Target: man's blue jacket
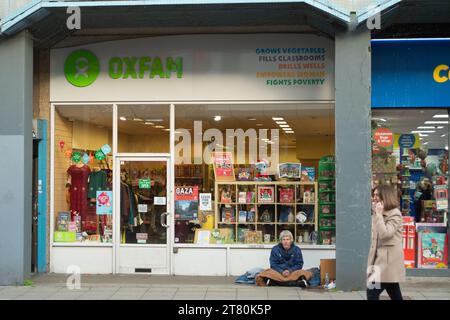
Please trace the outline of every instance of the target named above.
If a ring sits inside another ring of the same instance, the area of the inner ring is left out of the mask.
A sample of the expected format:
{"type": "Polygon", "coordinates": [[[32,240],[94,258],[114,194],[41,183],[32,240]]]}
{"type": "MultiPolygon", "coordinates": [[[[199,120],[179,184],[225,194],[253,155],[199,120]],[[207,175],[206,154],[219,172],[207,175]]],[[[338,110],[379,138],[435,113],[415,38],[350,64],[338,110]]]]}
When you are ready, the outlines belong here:
{"type": "Polygon", "coordinates": [[[270,259],[270,267],[280,273],[288,269],[291,272],[302,269],[303,265],[303,258],[302,253],[300,248],[293,244],[290,249],[286,251],[283,247],[281,243],[272,248],[270,259]]]}

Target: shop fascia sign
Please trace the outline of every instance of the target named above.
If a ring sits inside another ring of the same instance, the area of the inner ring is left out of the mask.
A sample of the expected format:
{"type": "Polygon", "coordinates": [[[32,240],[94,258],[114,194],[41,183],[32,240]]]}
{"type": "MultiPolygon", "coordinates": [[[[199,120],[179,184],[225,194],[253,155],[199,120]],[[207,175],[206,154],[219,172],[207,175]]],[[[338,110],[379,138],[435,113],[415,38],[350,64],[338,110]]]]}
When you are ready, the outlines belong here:
{"type": "Polygon", "coordinates": [[[440,64],[434,69],[433,74],[433,78],[435,82],[440,83],[444,83],[450,81],[450,68],[448,65],[444,64],[440,64]]]}
{"type": "Polygon", "coordinates": [[[183,77],[183,58],[168,56],[164,58],[156,56],[113,56],[108,59],[107,66],[103,66],[97,56],[91,51],[82,49],[72,52],[66,59],[64,65],[64,73],[67,81],[76,87],[87,87],[95,82],[102,71],[106,73],[109,78],[113,80],[124,79],[153,79],[157,78],[164,79],[169,79],[173,77],[180,79],[183,77]]]}

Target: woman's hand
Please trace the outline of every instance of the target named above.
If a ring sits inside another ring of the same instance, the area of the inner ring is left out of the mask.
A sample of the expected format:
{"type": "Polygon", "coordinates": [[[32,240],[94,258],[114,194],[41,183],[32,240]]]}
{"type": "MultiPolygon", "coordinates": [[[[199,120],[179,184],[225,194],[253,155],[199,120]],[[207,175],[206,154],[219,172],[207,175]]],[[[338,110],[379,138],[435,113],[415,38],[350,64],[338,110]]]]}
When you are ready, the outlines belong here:
{"type": "Polygon", "coordinates": [[[378,202],[376,205],[376,206],[375,210],[376,214],[380,214],[381,215],[383,213],[384,209],[384,203],[382,202],[378,202]]]}

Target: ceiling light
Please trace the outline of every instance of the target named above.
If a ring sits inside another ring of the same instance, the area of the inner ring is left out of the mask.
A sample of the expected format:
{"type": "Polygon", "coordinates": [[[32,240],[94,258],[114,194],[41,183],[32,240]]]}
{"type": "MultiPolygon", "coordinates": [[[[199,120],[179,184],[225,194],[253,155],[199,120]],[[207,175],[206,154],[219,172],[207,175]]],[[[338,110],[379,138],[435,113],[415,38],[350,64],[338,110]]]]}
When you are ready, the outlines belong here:
{"type": "Polygon", "coordinates": [[[150,122],[144,122],[145,125],[154,125],[154,123],[150,122]]]}
{"type": "Polygon", "coordinates": [[[448,150],[448,146],[445,146],[445,150],[448,150]]]}
{"type": "Polygon", "coordinates": [[[166,128],[167,129],[163,129],[163,131],[170,131],[170,129],[166,128]]]}
{"type": "Polygon", "coordinates": [[[424,145],[426,145],[430,142],[425,142],[424,145]]]}
{"type": "Polygon", "coordinates": [[[423,140],[423,138],[419,138],[419,140],[423,140]]]}
{"type": "Polygon", "coordinates": [[[425,121],[425,124],[447,124],[450,122],[448,121],[425,121]]]}
{"type": "Polygon", "coordinates": [[[146,119],[146,121],[151,122],[162,122],[165,120],[163,119],[157,118],[159,119],[146,119]]]}
{"type": "Polygon", "coordinates": [[[449,115],[447,114],[437,114],[432,117],[434,118],[449,118],[449,115]]]}
{"type": "Polygon", "coordinates": [[[221,117],[222,116],[218,115],[214,117],[214,120],[217,121],[221,121],[221,117]]]}
{"type": "Polygon", "coordinates": [[[163,127],[165,126],[158,125],[156,126],[154,126],[154,128],[161,129],[165,128],[163,127]]]}
{"type": "Polygon", "coordinates": [[[276,124],[280,124],[279,125],[283,124],[287,124],[287,122],[285,121],[276,121],[276,124]]]}
{"type": "Polygon", "coordinates": [[[260,140],[265,141],[267,141],[265,142],[270,141],[270,139],[264,138],[260,140]]]}
{"type": "Polygon", "coordinates": [[[122,117],[124,116],[120,117],[121,122],[122,121],[126,121],[127,120],[126,117],[122,117]]]}
{"type": "Polygon", "coordinates": [[[290,134],[294,133],[294,131],[285,131],[285,133],[290,134]]]}
{"type": "Polygon", "coordinates": [[[422,137],[428,137],[429,135],[430,134],[425,134],[419,133],[419,136],[422,137]]]}
{"type": "Polygon", "coordinates": [[[417,129],[443,129],[443,127],[441,126],[421,126],[417,127],[417,129]]]}
{"type": "Polygon", "coordinates": [[[281,117],[273,117],[271,118],[275,121],[282,121],[285,119],[281,117]]]}
{"type": "Polygon", "coordinates": [[[133,121],[138,121],[142,122],[143,120],[139,118],[133,118],[133,121]]]}
{"type": "Polygon", "coordinates": [[[434,133],[437,131],[431,130],[419,130],[421,131],[415,130],[417,131],[411,131],[411,133],[434,133]]]}
{"type": "Polygon", "coordinates": [[[249,121],[256,121],[256,118],[248,118],[249,121]]]}
{"type": "Polygon", "coordinates": [[[282,130],[287,131],[292,131],[292,128],[288,127],[286,128],[282,128],[282,130]]]}
{"type": "Polygon", "coordinates": [[[446,135],[447,134],[442,134],[441,137],[445,137],[446,135]]]}
{"type": "Polygon", "coordinates": [[[285,124],[278,125],[282,128],[289,128],[290,126],[286,124],[285,124]]]}
{"type": "Polygon", "coordinates": [[[387,122],[387,120],[383,118],[379,118],[379,120],[383,122],[387,122]]]}

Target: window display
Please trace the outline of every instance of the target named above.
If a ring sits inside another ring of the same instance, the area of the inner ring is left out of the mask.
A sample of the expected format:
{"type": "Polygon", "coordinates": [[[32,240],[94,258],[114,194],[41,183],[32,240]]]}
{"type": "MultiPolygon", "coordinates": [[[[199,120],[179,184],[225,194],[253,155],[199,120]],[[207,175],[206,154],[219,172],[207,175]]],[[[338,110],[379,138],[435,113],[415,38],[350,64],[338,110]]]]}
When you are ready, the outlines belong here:
{"type": "MultiPolygon", "coordinates": [[[[121,205],[120,211],[121,239],[121,244],[165,244],[167,241],[167,232],[165,227],[161,223],[161,215],[167,212],[167,204],[166,200],[167,194],[167,163],[164,161],[121,161],[120,165],[121,179],[120,201],[121,205]]],[[[188,210],[189,214],[193,210],[188,210]]]]}
{"type": "Polygon", "coordinates": [[[112,213],[113,204],[112,181],[113,177],[112,168],[112,106],[56,106],[55,111],[55,179],[54,242],[95,242],[112,243],[112,213]]]}
{"type": "MultiPolygon", "coordinates": [[[[271,105],[175,105],[175,185],[182,187],[197,186],[200,193],[211,194],[212,205],[210,211],[196,206],[197,217],[175,215],[175,242],[201,244],[272,244],[278,242],[278,234],[283,230],[290,230],[302,244],[322,244],[319,240],[319,197],[323,196],[323,214],[335,214],[332,206],[334,185],[330,179],[323,182],[333,184],[326,187],[327,194],[323,195],[319,192],[316,176],[320,158],[334,151],[334,111],[332,105],[305,106],[292,104],[271,105]]],[[[330,235],[328,244],[333,244],[334,237],[330,235]]]]}
{"type": "Polygon", "coordinates": [[[373,111],[372,126],[372,185],[389,184],[395,186],[399,197],[400,207],[404,219],[403,230],[405,266],[409,268],[440,268],[448,266],[447,247],[442,244],[447,243],[448,203],[448,114],[446,110],[379,110],[373,111]]]}

